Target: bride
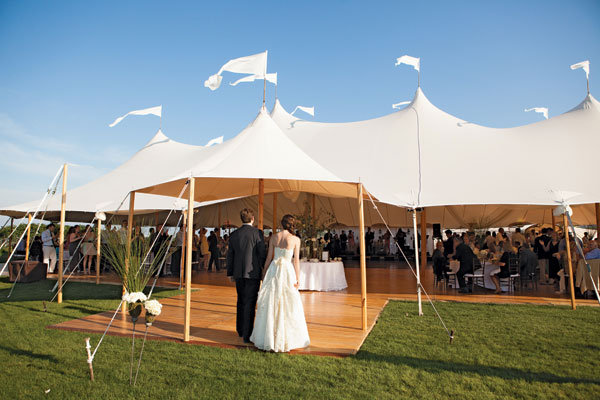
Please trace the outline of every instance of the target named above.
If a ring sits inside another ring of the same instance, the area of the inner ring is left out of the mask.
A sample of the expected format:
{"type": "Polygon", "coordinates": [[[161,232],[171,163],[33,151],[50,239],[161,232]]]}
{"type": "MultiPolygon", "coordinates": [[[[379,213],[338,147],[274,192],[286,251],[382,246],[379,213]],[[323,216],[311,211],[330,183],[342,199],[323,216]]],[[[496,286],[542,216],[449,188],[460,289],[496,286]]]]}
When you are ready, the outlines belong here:
{"type": "Polygon", "coordinates": [[[302,304],[298,288],[300,239],[293,234],[294,228],[294,217],[288,214],[283,217],[281,223],[284,230],[273,235],[270,240],[267,258],[265,263],[266,271],[264,279],[258,295],[256,317],[253,332],[250,338],[257,348],[268,351],[281,352],[286,352],[294,349],[307,347],[310,342],[302,304]]]}

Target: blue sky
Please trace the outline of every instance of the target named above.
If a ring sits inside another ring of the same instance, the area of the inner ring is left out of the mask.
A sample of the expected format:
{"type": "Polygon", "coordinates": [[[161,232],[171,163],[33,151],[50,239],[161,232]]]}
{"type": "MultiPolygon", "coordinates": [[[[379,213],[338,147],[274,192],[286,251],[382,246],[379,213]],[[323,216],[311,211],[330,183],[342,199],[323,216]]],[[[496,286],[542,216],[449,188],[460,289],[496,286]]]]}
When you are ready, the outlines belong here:
{"type": "MultiPolygon", "coordinates": [[[[591,65],[591,90],[594,95],[594,73],[600,66],[600,1],[539,1],[393,1],[241,2],[125,1],[81,2],[4,1],[0,3],[0,166],[0,206],[39,198],[60,164],[66,161],[81,165],[71,169],[69,187],[78,186],[105,173],[126,160],[154,134],[160,125],[157,117],[130,117],[112,129],[107,126],[118,116],[135,109],[163,104],[162,130],[174,140],[200,145],[215,137],[231,138],[254,118],[262,102],[262,82],[231,87],[225,84],[214,93],[203,87],[203,81],[229,59],[269,50],[268,72],[279,72],[279,101],[290,110],[297,105],[316,106],[316,121],[348,121],[372,118],[392,112],[391,104],[412,98],[416,87],[416,72],[407,66],[394,67],[395,58],[405,54],[421,58],[422,87],[429,99],[445,111],[464,119],[493,127],[505,127],[537,122],[541,115],[522,112],[525,107],[547,106],[551,116],[567,111],[585,97],[585,72],[569,70],[569,65],[589,58],[591,65]]],[[[240,77],[225,72],[224,83],[240,77]]],[[[273,86],[268,87],[268,103],[274,100],[273,86]]]]}

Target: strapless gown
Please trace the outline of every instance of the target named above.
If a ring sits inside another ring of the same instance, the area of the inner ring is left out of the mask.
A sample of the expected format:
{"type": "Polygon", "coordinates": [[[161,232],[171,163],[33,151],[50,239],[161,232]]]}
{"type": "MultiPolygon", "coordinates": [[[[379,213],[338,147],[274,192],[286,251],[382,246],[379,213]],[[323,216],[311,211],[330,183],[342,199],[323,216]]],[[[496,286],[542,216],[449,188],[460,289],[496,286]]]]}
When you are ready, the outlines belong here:
{"type": "Polygon", "coordinates": [[[308,347],[310,341],[299,291],[294,287],[296,276],[292,262],[293,249],[274,248],[274,258],[268,269],[258,294],[256,315],[253,332],[250,338],[257,348],[267,351],[282,352],[287,352],[293,349],[308,347]]]}

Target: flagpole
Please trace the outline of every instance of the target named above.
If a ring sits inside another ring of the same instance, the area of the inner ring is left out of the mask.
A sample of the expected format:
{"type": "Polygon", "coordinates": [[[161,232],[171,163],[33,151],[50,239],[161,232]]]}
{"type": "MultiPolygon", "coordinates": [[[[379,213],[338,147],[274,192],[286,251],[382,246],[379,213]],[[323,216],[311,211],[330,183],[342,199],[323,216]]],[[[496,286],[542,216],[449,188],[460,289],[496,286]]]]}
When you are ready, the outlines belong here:
{"type": "Polygon", "coordinates": [[[263,108],[265,108],[266,96],[266,74],[265,74],[263,90],[263,108]]]}

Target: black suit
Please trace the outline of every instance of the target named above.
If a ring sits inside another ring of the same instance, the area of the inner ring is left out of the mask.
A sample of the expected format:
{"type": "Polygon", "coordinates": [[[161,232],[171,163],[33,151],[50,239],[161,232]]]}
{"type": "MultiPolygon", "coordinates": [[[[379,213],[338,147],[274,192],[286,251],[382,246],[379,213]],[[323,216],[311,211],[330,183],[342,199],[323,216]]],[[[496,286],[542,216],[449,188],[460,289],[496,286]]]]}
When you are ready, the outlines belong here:
{"type": "Polygon", "coordinates": [[[266,251],[263,233],[259,230],[249,225],[244,225],[231,234],[227,256],[227,276],[231,276],[235,279],[238,299],[237,302],[237,309],[236,328],[239,336],[243,338],[248,341],[252,333],[254,321],[256,305],[262,272],[266,256],[266,251]]]}
{"type": "Polygon", "coordinates": [[[458,282],[460,288],[462,289],[466,287],[464,275],[473,272],[473,264],[475,256],[470,246],[464,243],[460,243],[456,248],[454,258],[460,262],[460,266],[458,271],[456,275],[458,282]]]}

